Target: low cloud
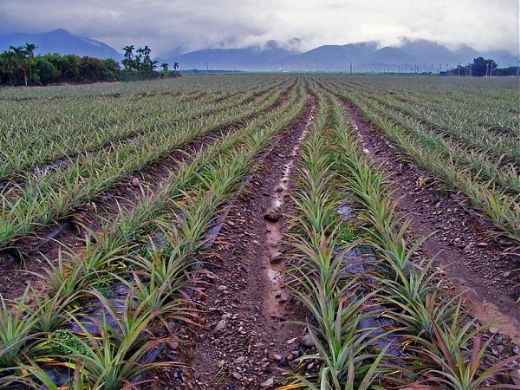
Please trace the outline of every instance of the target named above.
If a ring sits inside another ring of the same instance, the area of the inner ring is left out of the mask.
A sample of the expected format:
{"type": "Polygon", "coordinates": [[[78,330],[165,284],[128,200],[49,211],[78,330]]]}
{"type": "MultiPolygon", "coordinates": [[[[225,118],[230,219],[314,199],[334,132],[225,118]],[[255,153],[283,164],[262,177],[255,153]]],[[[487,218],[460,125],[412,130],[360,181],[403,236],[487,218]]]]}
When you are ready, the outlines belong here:
{"type": "Polygon", "coordinates": [[[324,44],[341,44],[363,41],[377,41],[383,45],[399,43],[402,38],[433,40],[452,47],[468,45],[480,50],[505,50],[515,53],[519,52],[519,0],[446,0],[428,1],[406,0],[347,0],[339,1],[281,0],[243,0],[239,2],[235,0],[109,0],[0,0],[0,32],[42,32],[62,27],[74,33],[101,40],[118,49],[127,44],[150,45],[158,55],[176,47],[186,51],[212,47],[243,47],[253,45],[264,45],[273,39],[292,49],[306,50],[324,44]]]}

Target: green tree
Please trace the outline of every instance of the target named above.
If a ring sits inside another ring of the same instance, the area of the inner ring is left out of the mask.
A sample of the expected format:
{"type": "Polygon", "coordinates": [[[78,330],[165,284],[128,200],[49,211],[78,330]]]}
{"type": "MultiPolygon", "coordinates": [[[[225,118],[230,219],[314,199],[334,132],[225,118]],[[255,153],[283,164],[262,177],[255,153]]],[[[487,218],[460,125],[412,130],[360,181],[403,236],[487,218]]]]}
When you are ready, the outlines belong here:
{"type": "Polygon", "coordinates": [[[93,57],[85,56],[81,58],[80,67],[79,65],[81,79],[87,81],[101,81],[105,80],[106,76],[105,69],[103,61],[93,57]]]}
{"type": "Polygon", "coordinates": [[[0,62],[1,80],[3,84],[8,84],[15,85],[15,75],[18,68],[17,61],[14,52],[8,50],[0,54],[0,62]]]}
{"type": "Polygon", "coordinates": [[[28,66],[27,61],[27,54],[23,46],[14,47],[16,46],[10,46],[9,50],[12,52],[11,60],[15,69],[15,73],[21,74],[24,81],[25,86],[29,85],[28,84],[27,71],[28,66]]]}
{"type": "MultiPolygon", "coordinates": [[[[117,80],[130,80],[159,77],[161,73],[157,72],[158,62],[151,58],[151,50],[149,46],[144,46],[136,51],[134,45],[124,46],[124,57],[123,64],[125,72],[121,72],[120,63],[112,59],[101,59],[90,57],[81,57],[72,54],[66,55],[61,55],[57,53],[35,55],[36,45],[27,42],[25,46],[11,47],[7,50],[0,53],[0,84],[22,85],[35,84],[46,84],[54,82],[110,81],[117,80]]],[[[160,66],[167,71],[162,74],[169,75],[167,63],[160,66]]]]}
{"type": "Polygon", "coordinates": [[[146,72],[152,72],[156,66],[157,62],[151,59],[151,50],[149,46],[145,45],[142,49],[141,47],[136,50],[137,55],[136,56],[136,70],[140,70],[146,72]]]}
{"type": "Polygon", "coordinates": [[[25,47],[24,49],[28,57],[33,58],[34,56],[34,51],[37,47],[35,44],[29,43],[26,42],[25,47]]]}
{"type": "Polygon", "coordinates": [[[105,81],[114,81],[118,79],[118,75],[120,71],[120,67],[118,62],[113,59],[110,58],[102,60],[104,67],[104,77],[105,81]]]}
{"type": "Polygon", "coordinates": [[[123,47],[124,54],[124,58],[122,62],[124,66],[125,70],[129,70],[133,68],[134,62],[134,52],[135,46],[133,45],[128,45],[123,47]]]}
{"type": "Polygon", "coordinates": [[[497,67],[497,65],[495,61],[491,59],[485,59],[482,57],[478,57],[473,60],[473,62],[470,66],[471,70],[471,75],[480,77],[481,76],[492,76],[497,67]]]}
{"type": "Polygon", "coordinates": [[[26,42],[24,49],[26,58],[27,70],[27,74],[25,78],[27,82],[27,78],[32,81],[32,76],[34,64],[35,64],[34,57],[34,51],[35,51],[37,47],[35,44],[29,43],[26,42]]]}
{"type": "Polygon", "coordinates": [[[33,78],[34,82],[39,83],[46,84],[58,81],[61,74],[58,68],[44,56],[36,56],[35,59],[33,78]]]}

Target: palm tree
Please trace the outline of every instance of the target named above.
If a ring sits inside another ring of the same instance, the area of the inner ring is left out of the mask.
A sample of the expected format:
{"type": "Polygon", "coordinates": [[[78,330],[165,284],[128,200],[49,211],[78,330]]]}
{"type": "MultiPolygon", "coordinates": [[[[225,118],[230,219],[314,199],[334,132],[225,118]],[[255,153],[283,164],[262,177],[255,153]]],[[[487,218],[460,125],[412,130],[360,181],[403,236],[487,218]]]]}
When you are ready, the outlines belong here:
{"type": "MultiPolygon", "coordinates": [[[[137,52],[144,57],[143,60],[142,64],[144,69],[147,70],[153,70],[154,66],[150,56],[151,52],[150,46],[146,45],[142,48],[137,49],[137,52]]],[[[141,58],[141,56],[138,57],[141,58]]]]}
{"type": "Polygon", "coordinates": [[[29,85],[28,84],[27,75],[27,61],[25,48],[22,46],[14,47],[16,46],[10,46],[9,50],[13,53],[13,55],[12,59],[14,62],[17,71],[22,73],[23,75],[25,86],[29,85]]]}
{"type": "Polygon", "coordinates": [[[135,48],[135,46],[133,45],[126,45],[128,46],[124,46],[122,49],[124,52],[124,57],[129,59],[131,60],[133,56],[133,51],[135,48]]]}
{"type": "Polygon", "coordinates": [[[174,66],[173,64],[174,70],[177,70],[179,67],[179,63],[178,62],[174,62],[174,66]]]}
{"type": "Polygon", "coordinates": [[[136,51],[136,69],[140,69],[138,68],[144,69],[149,66],[146,54],[145,55],[146,51],[144,48],[139,47],[136,51]],[[144,58],[141,64],[141,59],[144,57],[144,58]]]}
{"type": "Polygon", "coordinates": [[[31,75],[33,66],[35,61],[34,58],[34,52],[37,47],[35,44],[29,43],[26,42],[24,50],[27,58],[26,57],[27,64],[27,68],[29,79],[33,80],[31,75]]]}
{"type": "Polygon", "coordinates": [[[124,52],[124,59],[122,62],[126,70],[127,70],[133,67],[133,52],[135,48],[134,45],[128,45],[121,48],[124,52]]]}
{"type": "Polygon", "coordinates": [[[168,70],[168,68],[169,64],[164,62],[159,66],[164,70],[162,71],[167,72],[168,70]]]}
{"type": "Polygon", "coordinates": [[[26,43],[24,49],[27,55],[32,58],[33,56],[34,58],[34,50],[38,47],[34,44],[30,43],[26,43]]]}
{"type": "Polygon", "coordinates": [[[147,45],[146,44],[142,50],[144,56],[147,57],[145,56],[150,56],[151,52],[151,50],[149,46],[147,45]]]}

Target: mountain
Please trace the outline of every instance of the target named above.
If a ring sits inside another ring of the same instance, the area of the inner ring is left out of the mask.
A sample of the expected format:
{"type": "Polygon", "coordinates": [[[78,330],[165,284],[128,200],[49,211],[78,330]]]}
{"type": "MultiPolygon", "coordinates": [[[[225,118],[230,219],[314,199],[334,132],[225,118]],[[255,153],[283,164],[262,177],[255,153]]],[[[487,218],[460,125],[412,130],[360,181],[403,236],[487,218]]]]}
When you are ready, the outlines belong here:
{"type": "Polygon", "coordinates": [[[479,52],[468,46],[464,45],[452,50],[435,42],[424,40],[404,40],[403,44],[400,48],[417,60],[421,60],[422,64],[435,64],[439,63],[450,64],[464,64],[471,61],[478,56],[482,56],[493,59],[501,66],[508,66],[517,65],[518,61],[518,53],[516,57],[512,54],[506,51],[495,51],[479,52]]]}
{"type": "Polygon", "coordinates": [[[493,58],[501,66],[510,66],[518,64],[518,58],[506,51],[486,52],[479,52],[467,46],[463,46],[457,49],[453,50],[435,42],[424,40],[403,40],[402,45],[393,47],[389,46],[379,48],[375,42],[365,42],[342,45],[332,45],[322,46],[289,58],[285,59],[287,70],[300,71],[308,70],[325,71],[348,71],[352,62],[353,70],[358,72],[375,71],[409,71],[417,69],[419,71],[435,71],[444,70],[447,66],[454,67],[458,64],[466,64],[481,55],[487,58],[493,58]]]}
{"type": "Polygon", "coordinates": [[[302,53],[293,52],[283,49],[277,42],[271,42],[265,47],[251,47],[240,49],[206,49],[183,54],[178,50],[171,53],[163,58],[168,62],[179,62],[182,69],[203,69],[207,66],[211,69],[258,71],[278,71],[282,66],[284,71],[348,71],[351,63],[355,72],[377,71],[434,71],[445,70],[447,66],[454,67],[459,64],[466,64],[481,55],[485,57],[495,59],[499,66],[510,66],[518,64],[518,58],[506,51],[484,52],[479,52],[467,46],[462,46],[453,50],[435,42],[424,40],[404,40],[399,46],[378,47],[377,42],[365,42],[342,45],[324,45],[302,53]]]}
{"type": "MultiPolygon", "coordinates": [[[[379,65],[396,64],[413,64],[416,60],[414,57],[401,48],[397,47],[384,47],[380,49],[375,50],[366,57],[365,61],[369,64],[379,65]]],[[[356,63],[358,65],[361,63],[357,60],[356,63]]]]}
{"type": "Polygon", "coordinates": [[[303,53],[291,56],[284,59],[287,69],[308,70],[343,70],[346,63],[347,65],[354,58],[364,58],[374,51],[377,46],[376,42],[365,42],[358,44],[336,45],[324,45],[303,53]]]}
{"type": "Polygon", "coordinates": [[[168,63],[179,62],[182,69],[206,69],[206,67],[212,69],[235,70],[262,71],[279,71],[282,65],[282,59],[294,54],[294,52],[282,48],[275,42],[270,42],[264,47],[251,47],[240,49],[208,49],[195,51],[182,54],[171,53],[163,57],[168,63]]]}
{"type": "MultiPolygon", "coordinates": [[[[185,53],[180,49],[176,49],[156,60],[170,63],[179,62],[181,69],[207,69],[259,71],[349,71],[351,64],[354,72],[380,71],[431,71],[435,72],[467,63],[480,55],[493,59],[502,67],[518,65],[519,56],[503,51],[479,52],[467,46],[451,49],[433,41],[404,39],[400,45],[381,47],[375,42],[364,42],[341,45],[324,45],[302,53],[286,49],[277,41],[270,41],[265,45],[234,49],[206,49],[185,53]]],[[[27,42],[36,44],[37,48],[36,53],[48,53],[73,54],[121,60],[123,56],[105,43],[70,33],[62,28],[51,32],[37,34],[21,33],[13,33],[0,36],[0,50],[4,50],[11,46],[23,45],[27,42]]]]}
{"type": "Polygon", "coordinates": [[[23,45],[27,42],[36,44],[37,48],[35,52],[38,54],[52,53],[67,54],[75,54],[81,56],[88,56],[100,58],[106,58],[121,59],[122,55],[111,47],[102,42],[88,38],[73,34],[63,29],[58,29],[44,33],[13,33],[0,36],[0,50],[4,50],[12,46],[19,46],[23,45]]]}

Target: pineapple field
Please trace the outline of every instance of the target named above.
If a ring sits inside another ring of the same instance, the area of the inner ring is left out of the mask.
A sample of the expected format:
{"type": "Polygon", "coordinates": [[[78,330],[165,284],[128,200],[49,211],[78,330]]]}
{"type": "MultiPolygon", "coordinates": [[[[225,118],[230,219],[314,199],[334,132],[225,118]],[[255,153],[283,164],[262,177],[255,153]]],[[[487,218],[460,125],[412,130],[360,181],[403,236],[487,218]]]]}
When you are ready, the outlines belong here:
{"type": "Polygon", "coordinates": [[[151,81],[0,89],[0,388],[13,389],[396,389],[520,389],[520,122],[517,79],[509,78],[309,74],[240,74],[188,76],[151,81]]]}

